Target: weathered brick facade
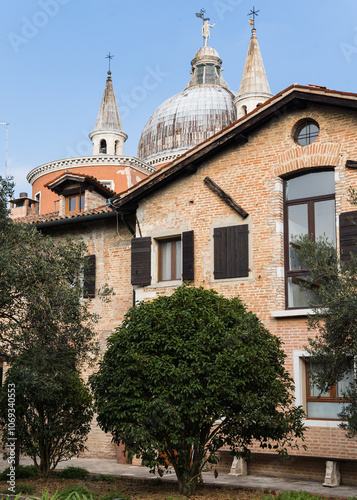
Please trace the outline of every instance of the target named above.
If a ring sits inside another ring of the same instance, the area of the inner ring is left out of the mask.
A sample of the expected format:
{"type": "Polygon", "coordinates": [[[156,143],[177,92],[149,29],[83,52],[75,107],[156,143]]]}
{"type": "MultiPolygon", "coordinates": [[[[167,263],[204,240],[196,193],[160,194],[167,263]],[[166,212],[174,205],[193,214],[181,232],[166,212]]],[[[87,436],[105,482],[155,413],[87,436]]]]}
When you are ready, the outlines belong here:
{"type": "MultiPolygon", "coordinates": [[[[40,229],[59,237],[68,234],[84,238],[88,245],[88,254],[96,254],[96,288],[108,283],[115,293],[110,303],[103,304],[98,297],[91,299],[93,311],[99,314],[98,337],[104,352],[106,338],[122,320],[133,301],[133,289],[137,300],[150,300],[160,295],[172,293],[182,280],[158,281],[158,247],[162,238],[178,237],[187,231],[194,231],[194,285],[213,289],[227,297],[239,295],[248,308],[258,315],[269,331],[283,339],[287,366],[295,381],[297,402],[306,408],[304,349],[312,332],[306,328],[307,309],[286,310],[285,296],[284,245],[284,179],[300,173],[317,172],[328,169],[334,172],[337,245],[339,240],[338,215],[355,209],[348,200],[348,187],[357,185],[357,172],[345,163],[357,160],[357,95],[341,94],[314,87],[291,87],[213,138],[200,145],[121,195],[113,204],[119,212],[91,218],[82,213],[69,224],[67,219],[37,222],[40,229]],[[248,244],[249,270],[247,277],[216,279],[214,275],[214,228],[238,226],[248,224],[248,244]],[[151,237],[151,285],[131,286],[131,234],[122,218],[136,231],[136,237],[151,237]],[[313,119],[319,126],[319,137],[309,145],[301,147],[295,140],[296,125],[304,119],[313,119]],[[245,219],[203,182],[208,177],[249,214],[245,219]]],[[[301,446],[287,463],[257,448],[257,459],[248,464],[248,472],[324,480],[324,460],[339,460],[343,482],[357,484],[357,441],[346,439],[344,431],[338,428],[338,421],[325,419],[306,419],[305,451],[301,446]]],[[[114,448],[108,437],[94,425],[88,441],[88,456],[115,458],[114,448]]],[[[231,458],[226,450],[221,450],[227,468],[231,458]]]]}

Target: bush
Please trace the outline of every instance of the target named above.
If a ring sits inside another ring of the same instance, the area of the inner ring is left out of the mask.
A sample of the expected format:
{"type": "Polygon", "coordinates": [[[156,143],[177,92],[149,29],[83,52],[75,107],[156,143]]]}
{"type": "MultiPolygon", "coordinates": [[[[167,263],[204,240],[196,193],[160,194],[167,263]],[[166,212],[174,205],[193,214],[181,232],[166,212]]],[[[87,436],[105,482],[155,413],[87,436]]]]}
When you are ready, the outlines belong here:
{"type": "MultiPolygon", "coordinates": [[[[30,465],[24,466],[20,465],[16,467],[16,479],[22,479],[38,477],[38,472],[35,466],[34,465],[30,465]]],[[[5,481],[8,479],[8,475],[10,472],[10,468],[8,467],[2,472],[0,476],[0,480],[5,481]]]]}
{"type": "Polygon", "coordinates": [[[58,477],[62,478],[63,479],[86,479],[89,473],[86,469],[83,468],[70,466],[62,470],[57,472],[58,477]]]}
{"type": "Polygon", "coordinates": [[[94,481],[100,481],[111,482],[115,482],[116,480],[117,479],[113,476],[104,474],[98,474],[100,475],[96,475],[91,478],[93,482],[94,481]]]}
{"type": "Polygon", "coordinates": [[[72,486],[69,486],[60,492],[58,496],[59,500],[76,500],[83,499],[83,497],[90,499],[92,499],[92,494],[88,488],[86,486],[82,485],[76,485],[72,486]]]}

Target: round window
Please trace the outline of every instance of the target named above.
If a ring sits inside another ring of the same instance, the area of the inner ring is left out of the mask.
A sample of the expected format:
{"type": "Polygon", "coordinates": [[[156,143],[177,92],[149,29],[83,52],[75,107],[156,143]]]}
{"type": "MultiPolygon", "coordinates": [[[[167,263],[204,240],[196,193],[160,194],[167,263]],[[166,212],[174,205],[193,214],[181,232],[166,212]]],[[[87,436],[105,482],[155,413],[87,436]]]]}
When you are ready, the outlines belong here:
{"type": "Polygon", "coordinates": [[[297,143],[302,146],[306,146],[310,144],[316,140],[319,134],[319,126],[316,121],[310,120],[305,120],[299,124],[296,130],[294,138],[297,143]]]}

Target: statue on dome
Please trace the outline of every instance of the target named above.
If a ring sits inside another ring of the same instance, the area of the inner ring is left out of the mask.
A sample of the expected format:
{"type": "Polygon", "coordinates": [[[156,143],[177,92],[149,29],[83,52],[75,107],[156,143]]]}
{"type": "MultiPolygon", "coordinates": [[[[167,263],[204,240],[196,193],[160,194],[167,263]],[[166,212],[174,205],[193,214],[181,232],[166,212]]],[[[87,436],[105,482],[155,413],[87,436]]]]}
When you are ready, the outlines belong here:
{"type": "Polygon", "coordinates": [[[201,32],[203,37],[205,40],[204,46],[207,46],[208,44],[208,39],[210,36],[210,28],[212,28],[214,27],[216,23],[215,23],[212,25],[209,24],[209,18],[205,18],[207,19],[204,19],[204,24],[203,24],[201,32]]]}

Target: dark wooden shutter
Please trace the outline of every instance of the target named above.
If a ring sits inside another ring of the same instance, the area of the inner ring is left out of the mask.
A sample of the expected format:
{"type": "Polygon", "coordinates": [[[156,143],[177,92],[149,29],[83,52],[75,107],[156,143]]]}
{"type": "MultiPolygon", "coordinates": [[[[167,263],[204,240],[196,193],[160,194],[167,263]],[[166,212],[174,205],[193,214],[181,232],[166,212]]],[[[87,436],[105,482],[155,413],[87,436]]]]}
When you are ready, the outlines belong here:
{"type": "Polygon", "coordinates": [[[83,290],[83,298],[91,298],[95,297],[96,263],[96,255],[90,255],[85,257],[84,277],[83,290]]]}
{"type": "Polygon", "coordinates": [[[223,227],[214,229],[214,275],[215,279],[220,279],[242,277],[248,277],[249,271],[248,224],[243,225],[223,227]]]}
{"type": "Polygon", "coordinates": [[[357,211],[353,211],[340,214],[339,220],[340,230],[340,250],[341,260],[345,262],[350,262],[350,253],[357,253],[357,211]]]}
{"type": "Polygon", "coordinates": [[[226,259],[227,251],[227,230],[226,226],[221,228],[215,228],[214,231],[214,275],[215,279],[222,279],[227,278],[227,257],[226,259]]]}
{"type": "Polygon", "coordinates": [[[131,281],[132,285],[138,285],[143,286],[151,284],[151,237],[143,237],[141,238],[133,238],[131,241],[131,281]]]}
{"type": "Polygon", "coordinates": [[[0,387],[2,387],[3,383],[3,367],[4,366],[0,365],[0,387]]]}
{"type": "Polygon", "coordinates": [[[194,231],[188,231],[182,233],[182,248],[183,270],[182,277],[183,281],[194,281],[194,231]]]}

